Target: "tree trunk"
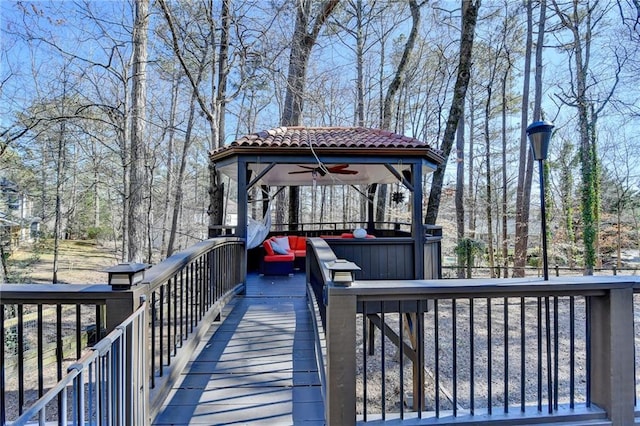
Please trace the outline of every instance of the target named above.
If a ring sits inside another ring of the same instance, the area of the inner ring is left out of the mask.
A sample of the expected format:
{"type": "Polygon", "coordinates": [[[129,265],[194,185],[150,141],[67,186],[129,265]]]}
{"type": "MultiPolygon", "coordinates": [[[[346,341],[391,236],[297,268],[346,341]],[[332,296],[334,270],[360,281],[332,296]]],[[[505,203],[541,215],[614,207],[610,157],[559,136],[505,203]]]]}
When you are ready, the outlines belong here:
{"type": "Polygon", "coordinates": [[[485,131],[485,155],[486,187],[486,208],[487,234],[488,250],[490,274],[493,279],[495,276],[495,266],[493,232],[493,218],[492,211],[493,195],[491,169],[490,135],[489,130],[489,125],[491,108],[491,104],[493,77],[495,71],[495,67],[491,72],[492,76],[487,89],[487,97],[485,105],[485,121],[484,125],[485,131]]]}
{"type": "Polygon", "coordinates": [[[135,15],[133,35],[133,63],[132,86],[131,132],[130,149],[131,157],[130,165],[129,196],[128,200],[129,208],[129,221],[128,261],[142,262],[144,253],[143,248],[145,239],[143,234],[144,228],[144,216],[145,212],[143,203],[145,187],[144,176],[144,145],[146,125],[146,73],[147,51],[147,35],[149,19],[149,0],[135,0],[135,15]]]}
{"type": "Polygon", "coordinates": [[[468,193],[467,197],[468,225],[468,233],[470,239],[475,239],[476,235],[476,196],[477,192],[475,186],[474,164],[475,154],[475,114],[472,112],[475,110],[473,90],[469,95],[469,104],[470,108],[469,121],[469,148],[467,161],[468,165],[468,193]]]}
{"type": "Polygon", "coordinates": [[[175,193],[171,225],[167,247],[167,256],[171,256],[173,254],[176,234],[178,229],[178,220],[183,198],[183,187],[182,189],[187,162],[188,151],[192,142],[192,133],[195,115],[195,95],[192,95],[188,120],[185,135],[185,139],[181,156],[179,170],[176,178],[175,189],[175,193]]]}
{"type": "MultiPolygon", "coordinates": [[[[415,0],[409,0],[409,5],[412,18],[412,26],[408,37],[404,47],[403,54],[397,68],[393,79],[387,90],[383,104],[382,129],[391,130],[391,123],[394,111],[395,100],[396,96],[404,81],[406,72],[419,30],[420,20],[420,7],[415,0]]],[[[388,188],[388,184],[380,184],[378,187],[378,194],[376,216],[376,221],[380,223],[385,221],[385,213],[387,208],[388,188]]]]}
{"type": "Polygon", "coordinates": [[[54,284],[58,283],[59,257],[59,248],[61,235],[62,209],[62,197],[63,175],[63,171],[65,168],[65,146],[64,142],[66,137],[66,127],[64,119],[60,125],[60,131],[58,135],[58,140],[56,166],[55,214],[54,225],[54,237],[53,260],[52,283],[54,284]]]}
{"type": "Polygon", "coordinates": [[[581,8],[580,2],[574,2],[570,13],[563,12],[554,0],[553,5],[557,15],[564,26],[572,32],[573,38],[571,51],[574,62],[575,75],[572,87],[572,97],[568,103],[577,109],[580,146],[579,149],[582,183],[581,205],[582,209],[584,256],[584,275],[593,275],[594,268],[597,264],[599,240],[600,192],[600,168],[597,150],[596,126],[598,114],[607,103],[614,91],[617,84],[617,77],[614,82],[608,96],[601,100],[599,108],[595,111],[594,104],[595,100],[588,92],[588,87],[591,83],[588,79],[590,52],[593,28],[600,19],[592,19],[593,8],[589,7],[581,8]]]}
{"type": "MultiPolygon", "coordinates": [[[[463,19],[458,70],[453,97],[442,142],[440,148],[443,152],[445,159],[449,157],[459,120],[462,114],[463,107],[470,78],[470,70],[472,59],[472,52],[475,29],[480,4],[480,0],[462,0],[463,19]]],[[[438,167],[433,176],[425,220],[426,224],[435,225],[438,214],[447,161],[443,161],[438,167]]]]}
{"type": "Polygon", "coordinates": [[[363,0],[356,0],[356,18],[357,22],[356,39],[356,59],[357,81],[356,83],[357,87],[356,115],[357,119],[357,126],[364,127],[364,48],[363,21],[363,0]]]}
{"type": "Polygon", "coordinates": [[[529,207],[532,175],[533,161],[528,145],[526,131],[528,116],[531,59],[533,40],[533,15],[531,0],[527,0],[526,4],[527,10],[527,31],[526,42],[522,99],[520,147],[520,158],[516,199],[516,224],[515,235],[514,266],[513,277],[524,277],[527,253],[528,241],[529,207]]]}
{"type": "Polygon", "coordinates": [[[161,248],[161,258],[167,257],[167,224],[169,215],[171,199],[173,179],[173,153],[175,134],[175,122],[177,105],[177,101],[179,85],[179,79],[174,75],[172,83],[172,90],[170,114],[167,132],[168,136],[166,175],[165,195],[163,205],[162,233],[161,248]]]}
{"type": "MultiPolygon", "coordinates": [[[[301,125],[304,107],[305,85],[307,68],[311,50],[315,44],[321,28],[340,0],[328,0],[324,1],[318,14],[312,22],[310,14],[312,4],[312,0],[300,0],[298,4],[296,21],[291,48],[287,81],[287,88],[283,110],[280,122],[282,126],[297,126],[301,125]]],[[[299,221],[299,188],[292,185],[289,189],[289,200],[288,221],[290,230],[295,230],[299,221]]]]}
{"type": "Polygon", "coordinates": [[[218,60],[218,90],[216,98],[218,117],[218,130],[220,143],[224,145],[225,135],[225,122],[226,114],[225,114],[227,98],[227,83],[229,71],[229,60],[228,55],[230,39],[229,38],[231,19],[230,4],[232,0],[223,0],[222,4],[221,15],[222,26],[221,30],[219,51],[218,60]]]}
{"type": "Polygon", "coordinates": [[[508,279],[508,190],[507,161],[507,111],[508,107],[507,92],[507,87],[511,66],[511,60],[508,58],[507,68],[503,74],[502,85],[502,112],[501,116],[502,126],[502,209],[502,247],[503,269],[503,277],[508,279]]]}
{"type": "MultiPolygon", "coordinates": [[[[465,212],[464,207],[464,133],[465,129],[464,110],[463,111],[458,126],[456,140],[456,148],[457,158],[456,163],[457,167],[456,174],[456,191],[455,196],[457,240],[458,244],[463,240],[465,232],[464,227],[465,212]]],[[[464,278],[464,269],[460,267],[457,271],[457,278],[464,278]]],[[[458,255],[458,265],[462,265],[463,260],[461,255],[458,255]]]]}

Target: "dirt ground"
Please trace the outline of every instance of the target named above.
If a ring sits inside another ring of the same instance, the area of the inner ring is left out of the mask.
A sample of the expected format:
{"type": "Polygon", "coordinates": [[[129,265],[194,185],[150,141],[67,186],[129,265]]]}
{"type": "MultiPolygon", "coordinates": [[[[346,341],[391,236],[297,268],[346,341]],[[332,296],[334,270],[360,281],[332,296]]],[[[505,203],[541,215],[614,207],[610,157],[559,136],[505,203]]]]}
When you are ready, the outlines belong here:
{"type": "MultiPolygon", "coordinates": [[[[107,245],[91,240],[76,241],[72,240],[65,240],[60,242],[58,264],[58,282],[70,284],[94,284],[107,282],[107,273],[103,270],[120,263],[113,245],[107,245]]],[[[13,252],[8,260],[9,282],[14,283],[51,283],[53,275],[53,242],[48,240],[25,247],[13,252]]]]}

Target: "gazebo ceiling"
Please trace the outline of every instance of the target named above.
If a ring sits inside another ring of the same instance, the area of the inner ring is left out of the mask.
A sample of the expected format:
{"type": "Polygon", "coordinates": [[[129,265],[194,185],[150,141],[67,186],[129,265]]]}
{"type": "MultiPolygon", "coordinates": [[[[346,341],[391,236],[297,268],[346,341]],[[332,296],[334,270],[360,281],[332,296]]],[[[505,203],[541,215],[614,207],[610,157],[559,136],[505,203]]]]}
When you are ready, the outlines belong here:
{"type": "Polygon", "coordinates": [[[444,161],[443,153],[416,139],[377,129],[338,127],[281,127],[244,136],[233,142],[210,153],[210,160],[218,164],[219,171],[235,180],[238,172],[237,163],[241,158],[247,162],[249,182],[259,177],[259,184],[274,186],[309,185],[331,185],[382,183],[398,183],[398,175],[410,170],[410,163],[421,162],[427,171],[432,171],[444,161]],[[392,172],[390,168],[394,169],[397,173],[392,172]]]}

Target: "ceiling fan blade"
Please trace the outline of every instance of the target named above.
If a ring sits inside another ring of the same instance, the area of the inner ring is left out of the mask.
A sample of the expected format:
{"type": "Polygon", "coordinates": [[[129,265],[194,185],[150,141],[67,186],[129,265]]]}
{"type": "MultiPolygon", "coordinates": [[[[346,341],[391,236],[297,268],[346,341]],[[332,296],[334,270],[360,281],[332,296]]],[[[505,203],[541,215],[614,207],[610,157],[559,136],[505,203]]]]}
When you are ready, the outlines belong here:
{"type": "Polygon", "coordinates": [[[305,170],[301,171],[291,171],[287,173],[289,174],[300,174],[309,173],[313,173],[313,170],[305,170]]]}
{"type": "Polygon", "coordinates": [[[297,165],[298,167],[313,171],[314,169],[315,171],[316,167],[301,165],[297,165]]]}
{"type": "Polygon", "coordinates": [[[339,174],[352,175],[358,174],[358,171],[354,170],[336,170],[331,173],[339,174]]]}
{"type": "Polygon", "coordinates": [[[339,164],[341,165],[337,165],[329,167],[328,168],[329,171],[340,170],[345,169],[349,167],[349,164],[339,164]]]}

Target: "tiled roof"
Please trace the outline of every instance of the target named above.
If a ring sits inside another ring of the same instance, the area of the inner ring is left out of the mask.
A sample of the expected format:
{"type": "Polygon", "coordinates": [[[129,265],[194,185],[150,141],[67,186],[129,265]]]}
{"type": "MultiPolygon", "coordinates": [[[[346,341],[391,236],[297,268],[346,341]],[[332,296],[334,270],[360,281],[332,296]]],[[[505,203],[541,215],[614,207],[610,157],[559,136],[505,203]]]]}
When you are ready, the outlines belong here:
{"type": "Polygon", "coordinates": [[[383,130],[357,127],[281,127],[244,136],[229,144],[217,149],[211,153],[213,158],[225,157],[228,151],[245,148],[260,148],[272,150],[275,155],[280,149],[287,150],[312,147],[316,149],[351,149],[355,151],[365,149],[369,151],[379,149],[410,149],[425,150],[425,154],[434,159],[443,161],[442,153],[420,140],[383,130]]]}

